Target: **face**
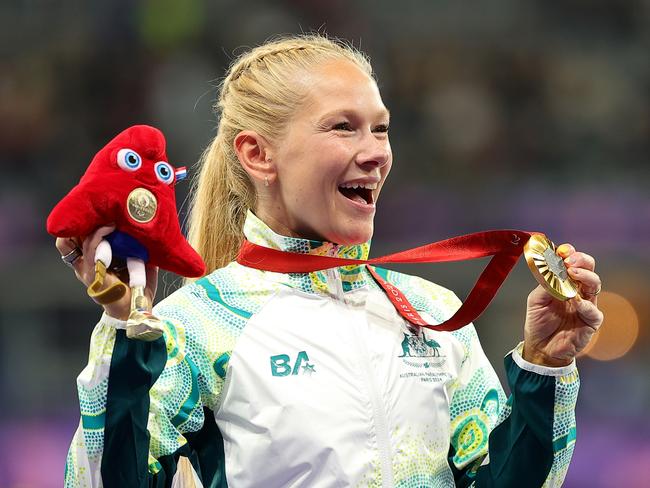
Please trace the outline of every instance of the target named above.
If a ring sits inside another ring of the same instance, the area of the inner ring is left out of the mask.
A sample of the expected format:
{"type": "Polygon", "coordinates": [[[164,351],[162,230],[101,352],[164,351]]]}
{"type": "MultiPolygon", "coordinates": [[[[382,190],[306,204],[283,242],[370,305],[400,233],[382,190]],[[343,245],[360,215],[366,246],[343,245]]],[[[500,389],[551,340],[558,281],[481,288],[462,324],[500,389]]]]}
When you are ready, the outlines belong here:
{"type": "Polygon", "coordinates": [[[392,155],[388,137],[389,113],[382,101],[377,85],[370,77],[349,61],[331,61],[300,80],[307,88],[307,97],[288,124],[287,131],[271,151],[277,174],[271,186],[266,188],[268,198],[259,198],[258,215],[279,234],[344,244],[362,243],[370,239],[373,233],[373,222],[379,193],[391,167],[392,155]]]}

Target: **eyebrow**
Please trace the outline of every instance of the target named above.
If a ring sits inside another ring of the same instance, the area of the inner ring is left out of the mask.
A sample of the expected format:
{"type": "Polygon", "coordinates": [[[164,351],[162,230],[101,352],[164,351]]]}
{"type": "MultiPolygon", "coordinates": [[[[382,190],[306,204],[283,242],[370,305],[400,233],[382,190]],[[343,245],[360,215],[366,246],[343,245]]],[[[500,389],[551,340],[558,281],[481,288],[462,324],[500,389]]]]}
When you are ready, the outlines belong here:
{"type": "MultiPolygon", "coordinates": [[[[333,110],[324,114],[317,120],[321,121],[331,117],[338,115],[351,116],[358,116],[358,112],[354,110],[346,109],[339,109],[337,110],[333,110]]],[[[382,118],[386,117],[386,118],[390,119],[390,111],[386,108],[376,112],[375,116],[378,118],[382,118]]]]}

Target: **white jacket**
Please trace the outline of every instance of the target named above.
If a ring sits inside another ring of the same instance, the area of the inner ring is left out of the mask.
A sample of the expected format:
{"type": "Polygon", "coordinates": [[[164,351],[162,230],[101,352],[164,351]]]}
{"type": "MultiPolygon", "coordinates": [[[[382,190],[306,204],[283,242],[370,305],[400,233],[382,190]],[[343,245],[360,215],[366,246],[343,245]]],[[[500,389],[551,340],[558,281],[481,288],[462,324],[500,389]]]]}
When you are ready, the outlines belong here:
{"type": "MultiPolygon", "coordinates": [[[[567,470],[575,439],[574,410],[579,381],[575,365],[564,368],[545,368],[524,362],[517,347],[505,360],[512,396],[507,400],[471,324],[453,333],[413,329],[404,321],[364,267],[353,266],[306,274],[268,273],[233,263],[165,298],[153,312],[167,320],[165,338],[149,344],[126,339],[123,323],[104,316],[93,333],[89,364],[78,379],[82,419],[69,452],[65,486],[103,486],[140,486],[161,486],[182,485],[177,465],[180,455],[189,458],[197,486],[268,487],[347,487],[560,486],[567,470]]],[[[399,288],[428,323],[439,323],[450,317],[460,304],[451,292],[417,277],[377,269],[387,281],[399,288]]],[[[278,236],[250,213],[245,228],[246,237],[255,243],[284,250],[360,258],[368,257],[368,245],[343,246],[278,236]]]]}

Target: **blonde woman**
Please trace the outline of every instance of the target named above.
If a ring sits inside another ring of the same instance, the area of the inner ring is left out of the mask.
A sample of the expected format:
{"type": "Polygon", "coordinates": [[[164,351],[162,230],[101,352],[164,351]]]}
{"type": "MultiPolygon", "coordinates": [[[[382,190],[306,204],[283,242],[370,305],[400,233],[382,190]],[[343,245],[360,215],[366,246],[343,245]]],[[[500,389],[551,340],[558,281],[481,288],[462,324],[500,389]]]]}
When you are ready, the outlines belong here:
{"type": "MultiPolygon", "coordinates": [[[[77,379],[82,418],[67,459],[66,486],[191,486],[278,487],[381,486],[385,487],[520,486],[560,486],[573,452],[578,378],[574,358],[603,320],[595,299],[600,286],[592,257],[564,245],[569,272],[590,299],[556,302],[539,287],[530,294],[523,341],[505,359],[512,396],[508,400],[471,324],[455,332],[417,331],[408,325],[364,267],[352,266],[311,273],[266,272],[233,262],[244,237],[257,244],[289,252],[360,258],[368,256],[376,203],[393,161],[388,133],[389,117],[367,58],[349,46],[317,35],[270,41],[235,60],[221,86],[218,99],[219,132],[203,156],[191,210],[190,241],[204,258],[210,274],[161,300],[153,312],[164,319],[165,336],[153,342],[130,341],[124,333],[130,298],[108,305],[92,336],[89,363],[77,379]]],[[[398,288],[429,323],[441,323],[460,305],[452,292],[416,277],[383,270],[384,279],[398,288]]],[[[73,263],[78,278],[87,283],[93,267],[81,257],[73,263]]],[[[83,255],[91,255],[107,227],[83,240],[83,255]]],[[[156,269],[149,270],[148,295],[155,295],[156,269]]],[[[62,255],[71,251],[68,240],[56,242],[62,255]]]]}

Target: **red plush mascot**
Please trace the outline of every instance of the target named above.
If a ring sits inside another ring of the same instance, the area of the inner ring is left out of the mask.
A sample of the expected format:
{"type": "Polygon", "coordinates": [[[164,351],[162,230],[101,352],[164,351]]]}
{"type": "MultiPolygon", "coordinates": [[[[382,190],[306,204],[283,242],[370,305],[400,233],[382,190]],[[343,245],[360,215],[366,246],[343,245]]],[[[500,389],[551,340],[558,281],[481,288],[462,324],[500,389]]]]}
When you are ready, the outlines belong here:
{"type": "Polygon", "coordinates": [[[47,220],[47,231],[55,237],[70,237],[87,236],[99,227],[112,224],[116,227],[114,232],[103,238],[95,254],[95,280],[88,288],[88,294],[100,303],[110,303],[121,298],[127,291],[126,284],[121,282],[102,290],[106,271],[116,261],[126,263],[132,295],[130,316],[127,322],[127,334],[131,339],[154,340],[162,335],[162,328],[158,319],[151,314],[151,306],[143,293],[146,283],[145,262],[187,277],[197,277],[205,274],[205,266],[201,258],[182,235],[177,214],[174,187],[175,181],[185,178],[186,168],[175,169],[167,162],[165,137],[158,129],[143,124],[125,129],[96,154],[79,183],[53,209],[47,220]]]}

